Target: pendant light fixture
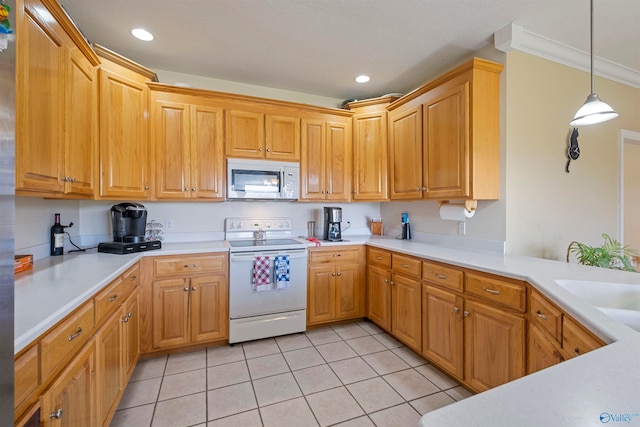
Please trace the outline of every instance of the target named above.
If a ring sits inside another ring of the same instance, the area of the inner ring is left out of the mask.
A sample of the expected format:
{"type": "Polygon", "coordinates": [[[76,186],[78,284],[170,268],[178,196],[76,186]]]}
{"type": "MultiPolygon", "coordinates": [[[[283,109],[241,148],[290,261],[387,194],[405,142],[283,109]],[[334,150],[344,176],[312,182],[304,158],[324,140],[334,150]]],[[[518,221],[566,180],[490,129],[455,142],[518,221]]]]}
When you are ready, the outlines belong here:
{"type": "Polygon", "coordinates": [[[591,92],[582,107],[578,110],[570,124],[572,126],[578,126],[595,124],[604,122],[615,118],[620,115],[610,106],[601,100],[594,90],[594,75],[593,32],[593,21],[594,23],[593,12],[594,7],[593,4],[594,0],[590,0],[590,66],[591,88],[591,92]]]}

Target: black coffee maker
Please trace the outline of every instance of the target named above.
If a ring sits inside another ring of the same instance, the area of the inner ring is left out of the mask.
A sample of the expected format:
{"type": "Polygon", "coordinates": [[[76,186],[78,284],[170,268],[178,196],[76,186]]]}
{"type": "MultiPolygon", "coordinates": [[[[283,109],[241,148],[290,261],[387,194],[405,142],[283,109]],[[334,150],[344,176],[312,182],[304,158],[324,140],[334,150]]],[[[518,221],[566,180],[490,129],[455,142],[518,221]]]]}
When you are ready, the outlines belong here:
{"type": "Polygon", "coordinates": [[[112,206],[110,211],[112,227],[113,242],[100,243],[98,246],[98,252],[122,254],[137,252],[161,248],[161,242],[157,241],[149,242],[145,241],[145,236],[147,217],[147,209],[140,203],[125,202],[112,206]]]}
{"type": "Polygon", "coordinates": [[[324,226],[323,239],[329,241],[342,241],[341,232],[342,209],[338,207],[324,207],[324,226]]]}

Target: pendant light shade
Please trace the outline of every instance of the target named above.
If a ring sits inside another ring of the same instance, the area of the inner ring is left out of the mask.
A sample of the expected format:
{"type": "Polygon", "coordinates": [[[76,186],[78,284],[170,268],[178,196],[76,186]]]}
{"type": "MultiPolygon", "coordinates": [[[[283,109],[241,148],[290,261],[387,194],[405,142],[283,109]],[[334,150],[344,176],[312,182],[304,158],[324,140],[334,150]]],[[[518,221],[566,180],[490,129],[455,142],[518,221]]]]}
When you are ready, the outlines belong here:
{"type": "Polygon", "coordinates": [[[590,65],[591,91],[582,107],[578,110],[570,124],[572,126],[578,126],[595,124],[614,119],[620,115],[612,109],[613,108],[601,100],[594,90],[594,76],[593,33],[593,0],[590,0],[590,65]]]}

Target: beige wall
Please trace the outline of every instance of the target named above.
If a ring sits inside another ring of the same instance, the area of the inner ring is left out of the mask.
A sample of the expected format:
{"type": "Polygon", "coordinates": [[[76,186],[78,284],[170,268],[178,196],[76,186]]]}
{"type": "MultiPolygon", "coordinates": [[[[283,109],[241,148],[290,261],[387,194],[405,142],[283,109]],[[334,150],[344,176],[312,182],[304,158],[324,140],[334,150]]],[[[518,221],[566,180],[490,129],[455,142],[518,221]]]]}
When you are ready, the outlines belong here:
{"type": "Polygon", "coordinates": [[[624,172],[624,236],[623,243],[633,248],[640,251],[640,216],[639,218],[640,207],[640,141],[633,141],[633,143],[625,143],[623,150],[624,150],[623,168],[624,172]]]}
{"type": "Polygon", "coordinates": [[[507,53],[506,114],[506,198],[507,204],[506,221],[507,253],[555,259],[565,259],[567,245],[574,240],[594,245],[602,242],[602,232],[618,239],[618,135],[620,129],[640,131],[640,90],[602,78],[596,78],[596,91],[604,101],[609,103],[621,114],[618,119],[598,125],[579,128],[580,159],[571,163],[570,174],[565,172],[567,140],[572,128],[567,124],[584,101],[589,91],[589,74],[566,66],[517,51],[507,53]]]}

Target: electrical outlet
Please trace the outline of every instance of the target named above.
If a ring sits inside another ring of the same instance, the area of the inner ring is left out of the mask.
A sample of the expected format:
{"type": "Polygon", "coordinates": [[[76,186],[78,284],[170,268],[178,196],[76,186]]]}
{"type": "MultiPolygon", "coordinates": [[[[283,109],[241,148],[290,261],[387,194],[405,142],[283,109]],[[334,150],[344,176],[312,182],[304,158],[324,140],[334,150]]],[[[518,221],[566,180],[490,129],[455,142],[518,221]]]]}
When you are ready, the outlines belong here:
{"type": "Polygon", "coordinates": [[[166,219],[165,222],[165,230],[172,230],[174,226],[174,223],[172,219],[166,219]]]}
{"type": "Polygon", "coordinates": [[[459,222],[458,225],[458,234],[463,235],[467,234],[466,233],[466,222],[459,222]]]}

